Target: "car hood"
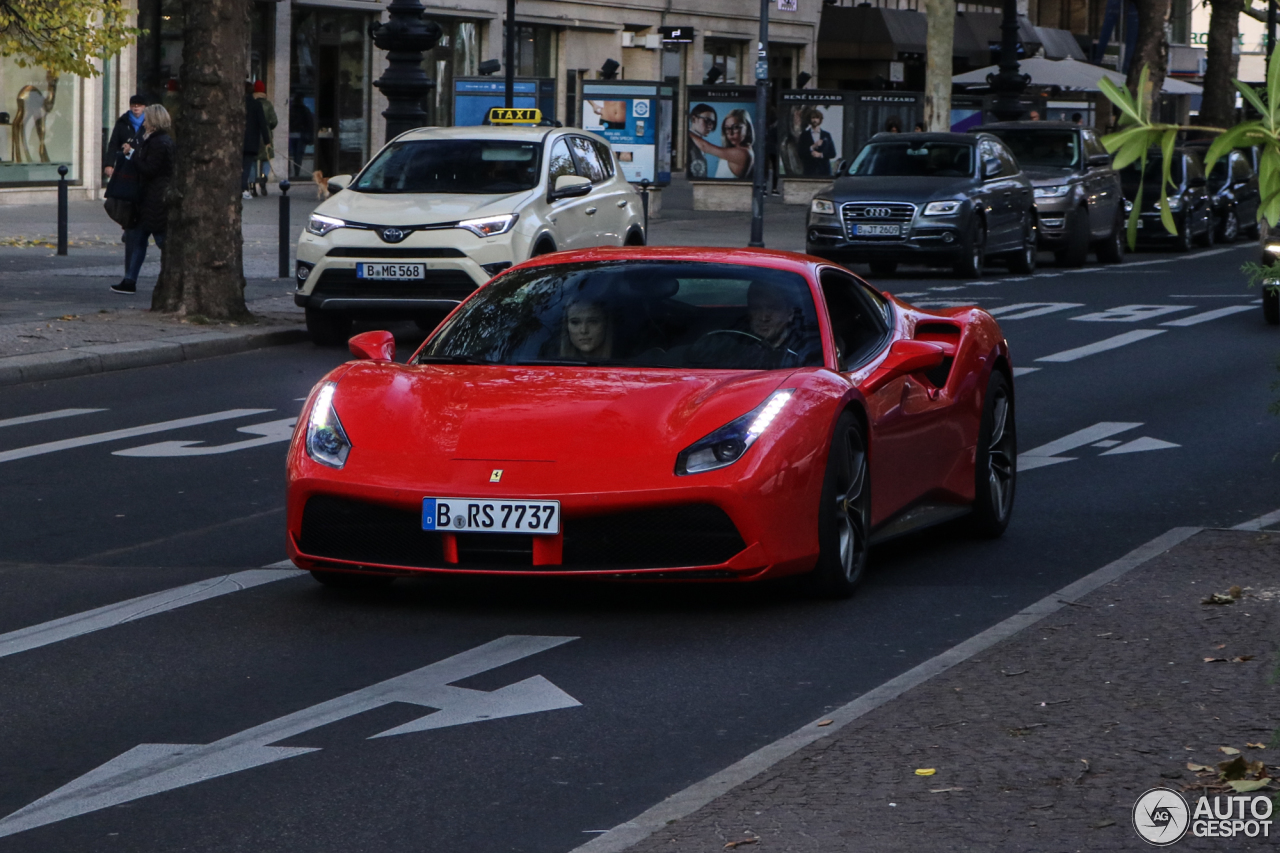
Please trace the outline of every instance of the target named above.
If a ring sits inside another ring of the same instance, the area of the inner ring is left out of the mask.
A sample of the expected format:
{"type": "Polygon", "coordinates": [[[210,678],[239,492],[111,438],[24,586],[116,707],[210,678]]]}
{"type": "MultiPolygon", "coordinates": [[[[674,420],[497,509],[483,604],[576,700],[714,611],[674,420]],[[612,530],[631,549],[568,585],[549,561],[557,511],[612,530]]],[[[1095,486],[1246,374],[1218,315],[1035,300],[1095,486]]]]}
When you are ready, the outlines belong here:
{"type": "Polygon", "coordinates": [[[505,195],[363,193],[350,190],[345,190],[335,194],[315,209],[316,213],[351,221],[381,225],[427,225],[513,212],[526,203],[537,191],[527,191],[505,195]]]}
{"type": "Polygon", "coordinates": [[[641,482],[652,483],[655,473],[672,474],[679,450],[758,406],[789,377],[786,371],[696,371],[449,365],[409,366],[360,362],[341,376],[333,403],[353,447],[346,469],[357,473],[362,481],[397,487],[413,486],[470,489],[487,487],[492,470],[504,468],[503,488],[546,488],[549,482],[566,489],[611,490],[641,482]]]}
{"type": "Polygon", "coordinates": [[[1050,167],[1023,167],[1023,173],[1031,182],[1033,186],[1050,186],[1064,184],[1077,175],[1072,168],[1050,167]]]}
{"type": "Polygon", "coordinates": [[[971,191],[978,183],[975,179],[947,177],[846,177],[836,180],[831,190],[833,199],[838,202],[857,201],[897,201],[917,203],[950,198],[971,191]]]}

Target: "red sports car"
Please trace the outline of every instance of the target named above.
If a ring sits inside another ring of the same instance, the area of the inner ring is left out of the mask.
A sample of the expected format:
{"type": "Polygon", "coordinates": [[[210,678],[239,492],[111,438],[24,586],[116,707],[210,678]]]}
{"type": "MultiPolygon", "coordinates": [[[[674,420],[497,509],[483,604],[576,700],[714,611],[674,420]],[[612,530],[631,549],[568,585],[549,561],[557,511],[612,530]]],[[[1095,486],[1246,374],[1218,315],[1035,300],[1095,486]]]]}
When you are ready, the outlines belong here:
{"type": "Polygon", "coordinates": [[[801,574],[819,595],[848,596],[862,575],[872,541],[962,515],[981,534],[1000,535],[1008,523],[1014,498],[1016,449],[1012,368],[1006,341],[993,317],[976,307],[924,311],[882,294],[839,266],[805,255],[761,250],[630,248],[559,253],[531,260],[501,274],[461,304],[404,365],[394,362],[394,340],[388,332],[368,332],[350,341],[356,360],[332,370],[309,395],[288,456],[288,554],[324,583],[352,585],[421,572],[744,581],[801,574]]]}

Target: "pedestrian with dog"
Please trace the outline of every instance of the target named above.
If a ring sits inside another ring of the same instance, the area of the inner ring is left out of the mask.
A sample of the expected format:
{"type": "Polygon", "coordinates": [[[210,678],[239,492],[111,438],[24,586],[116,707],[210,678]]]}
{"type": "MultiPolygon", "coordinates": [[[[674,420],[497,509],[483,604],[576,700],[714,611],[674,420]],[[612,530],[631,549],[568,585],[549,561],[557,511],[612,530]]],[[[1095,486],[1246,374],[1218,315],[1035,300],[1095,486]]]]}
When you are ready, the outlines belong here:
{"type": "Polygon", "coordinates": [[[258,165],[253,186],[250,188],[253,195],[267,196],[267,184],[271,169],[270,163],[274,156],[274,131],[278,124],[278,118],[272,102],[267,98],[264,80],[258,80],[254,83],[253,96],[261,107],[267,128],[266,144],[260,149],[257,157],[258,165]]]}
{"type": "Polygon", "coordinates": [[[136,293],[136,282],[146,257],[148,241],[153,237],[158,248],[163,252],[167,227],[166,196],[174,170],[176,146],[170,134],[172,124],[170,114],[161,104],[146,106],[141,137],[122,146],[123,155],[137,171],[139,178],[139,190],[136,203],[135,222],[126,232],[127,271],[123,280],[110,288],[114,292],[128,295],[136,293]]]}
{"type": "Polygon", "coordinates": [[[247,80],[244,85],[244,98],[246,118],[242,152],[242,197],[247,200],[253,197],[249,186],[256,181],[260,152],[271,142],[271,138],[264,109],[260,101],[254,97],[254,85],[247,80]]]}

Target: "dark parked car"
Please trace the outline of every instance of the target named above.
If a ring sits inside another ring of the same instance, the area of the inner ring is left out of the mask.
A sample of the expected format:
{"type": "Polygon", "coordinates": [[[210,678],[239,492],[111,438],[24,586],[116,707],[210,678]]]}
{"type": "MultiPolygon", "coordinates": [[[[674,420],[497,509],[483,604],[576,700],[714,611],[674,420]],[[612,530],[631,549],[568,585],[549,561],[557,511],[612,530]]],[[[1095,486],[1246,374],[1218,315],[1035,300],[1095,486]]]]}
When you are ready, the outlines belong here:
{"type": "MultiPolygon", "coordinates": [[[[1210,196],[1216,227],[1215,235],[1218,242],[1233,243],[1243,233],[1254,238],[1258,236],[1257,214],[1260,201],[1259,181],[1252,163],[1252,150],[1232,150],[1218,159],[1207,175],[1207,188],[1210,196]]],[[[1208,148],[1208,143],[1199,144],[1193,143],[1187,146],[1189,150],[1194,150],[1203,160],[1208,148]]]]}
{"type": "Polygon", "coordinates": [[[1025,121],[992,123],[976,129],[998,136],[1012,152],[1033,185],[1039,228],[1039,245],[1053,251],[1058,265],[1076,267],[1084,265],[1092,245],[1100,261],[1114,263],[1122,260],[1126,243],[1123,197],[1119,175],[1111,168],[1111,158],[1092,129],[1066,122],[1025,121]]]}
{"type": "Polygon", "coordinates": [[[1002,255],[1015,272],[1033,271],[1037,248],[1032,186],[1014,157],[998,138],[984,134],[930,133],[895,134],[885,133],[874,136],[837,180],[817,193],[809,211],[806,247],[810,254],[844,263],[867,262],[875,274],[891,274],[902,261],[952,267],[960,276],[979,277],[988,258],[1002,255]]]}
{"type": "Polygon", "coordinates": [[[1194,241],[1204,246],[1214,245],[1215,224],[1205,176],[1199,155],[1192,149],[1174,148],[1169,174],[1173,185],[1168,190],[1169,209],[1178,233],[1170,236],[1161,221],[1159,206],[1163,156],[1162,149],[1152,148],[1148,152],[1145,176],[1141,170],[1141,161],[1136,161],[1121,170],[1122,184],[1127,202],[1140,205],[1137,239],[1143,243],[1173,243],[1179,251],[1189,251],[1194,241]],[[1139,179],[1142,179],[1142,199],[1137,199],[1139,179]]]}

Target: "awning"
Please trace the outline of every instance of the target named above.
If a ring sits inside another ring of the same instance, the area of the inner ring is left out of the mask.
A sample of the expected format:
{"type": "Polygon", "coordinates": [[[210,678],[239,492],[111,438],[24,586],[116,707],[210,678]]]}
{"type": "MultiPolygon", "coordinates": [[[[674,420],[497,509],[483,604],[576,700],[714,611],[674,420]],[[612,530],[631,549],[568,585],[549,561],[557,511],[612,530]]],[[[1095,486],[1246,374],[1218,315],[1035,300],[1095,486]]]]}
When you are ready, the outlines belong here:
{"type": "Polygon", "coordinates": [[[845,7],[823,6],[818,33],[817,59],[896,61],[901,53],[924,55],[926,49],[927,23],[924,15],[918,12],[867,6],[845,7]]]}
{"type": "Polygon", "coordinates": [[[1074,35],[1065,30],[1045,27],[1036,27],[1044,52],[1045,59],[1060,59],[1069,58],[1081,61],[1087,61],[1087,57],[1074,35]]]}
{"type": "MultiPolygon", "coordinates": [[[[1019,72],[1031,75],[1031,86],[1054,87],[1069,91],[1099,92],[1099,79],[1106,77],[1121,86],[1125,86],[1125,75],[1108,69],[1072,59],[1053,60],[1037,57],[1019,61],[1019,72]]],[[[986,84],[988,75],[998,73],[998,64],[985,67],[953,76],[953,83],[970,84],[986,84]]],[[[1202,88],[1173,78],[1165,77],[1162,92],[1168,94],[1202,94],[1202,88]]]]}
{"type": "MultiPolygon", "coordinates": [[[[998,13],[983,13],[961,12],[956,14],[953,56],[966,59],[971,65],[983,65],[998,57],[999,46],[1003,36],[1001,29],[1002,15],[998,13]]],[[[1034,56],[1041,48],[1041,39],[1036,27],[1024,16],[1019,16],[1018,21],[1019,28],[1018,37],[1027,56],[1034,56]]]]}

